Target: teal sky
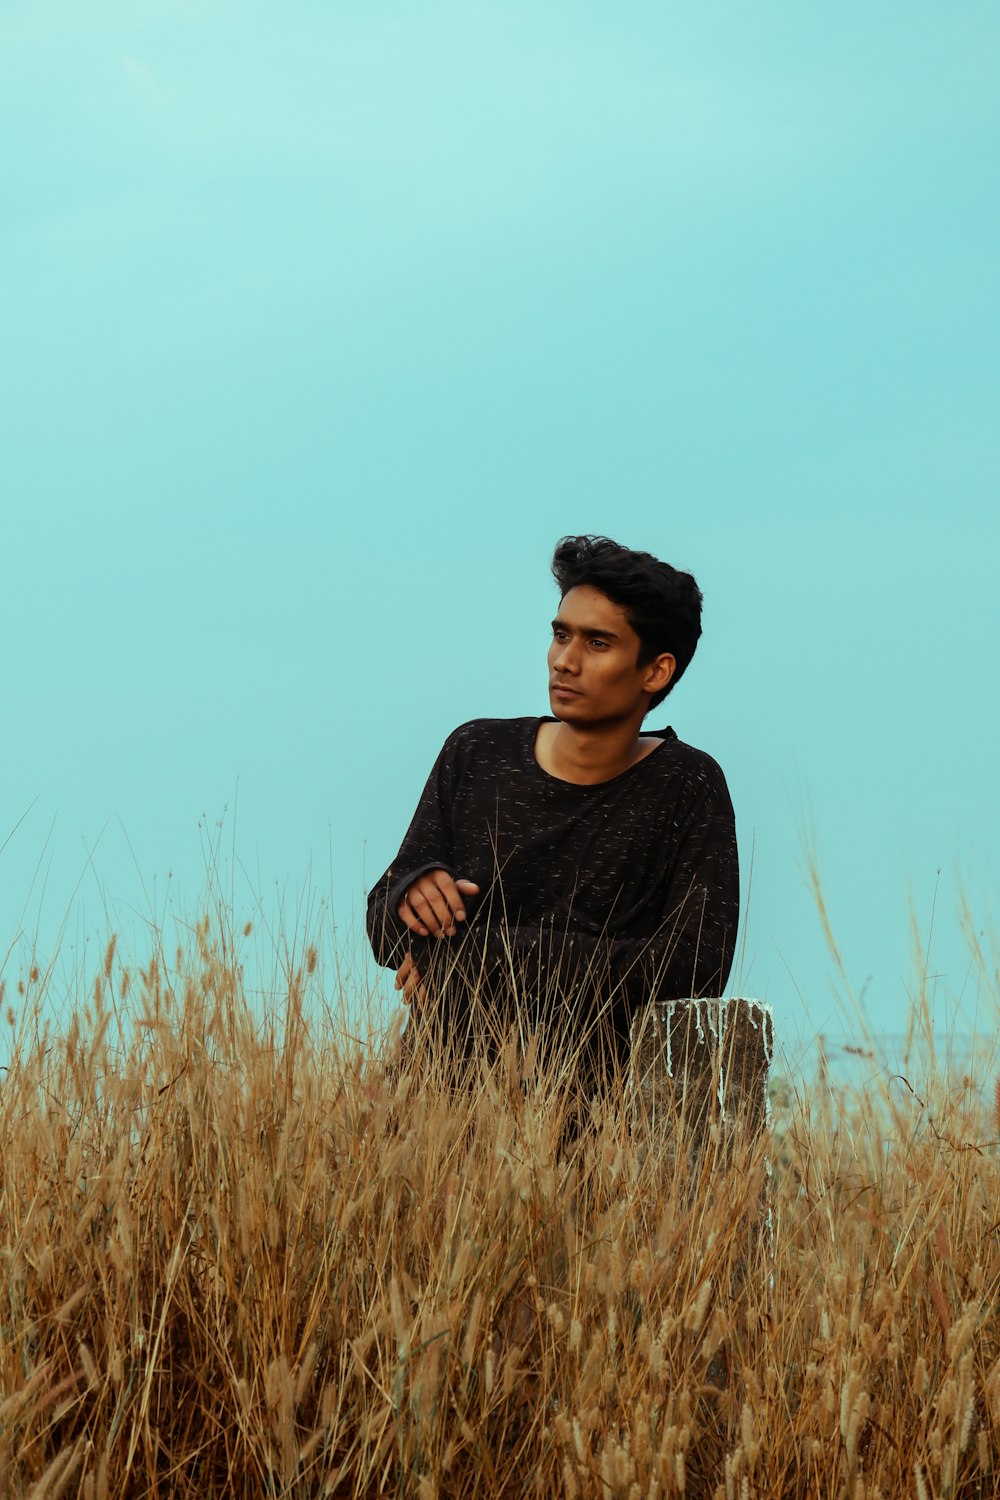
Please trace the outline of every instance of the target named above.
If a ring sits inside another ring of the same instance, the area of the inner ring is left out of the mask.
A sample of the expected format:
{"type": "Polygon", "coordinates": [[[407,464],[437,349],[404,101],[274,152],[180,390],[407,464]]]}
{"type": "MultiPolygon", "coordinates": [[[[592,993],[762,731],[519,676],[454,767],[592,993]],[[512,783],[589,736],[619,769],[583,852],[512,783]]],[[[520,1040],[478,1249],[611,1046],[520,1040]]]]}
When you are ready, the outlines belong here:
{"type": "Polygon", "coordinates": [[[705,635],[689,674],[655,719],[717,756],[730,781],[751,888],[741,988],[771,1000],[786,1038],[845,1030],[815,907],[803,881],[804,841],[813,832],[835,935],[876,1030],[902,1029],[911,982],[909,898],[926,937],[938,878],[931,971],[975,1020],[978,993],[954,915],[962,886],[982,928],[995,908],[1000,797],[996,794],[1000,405],[1000,12],[991,4],[589,4],[257,4],[0,1],[0,412],[4,698],[0,843],[25,815],[0,855],[0,953],[23,931],[4,972],[13,977],[30,940],[74,954],[106,933],[163,913],[197,910],[213,828],[240,907],[284,893],[290,913],[331,893],[341,935],[396,849],[439,743],[465,718],[547,712],[544,659],[554,598],[547,561],[561,533],[598,530],[694,571],[706,595],[705,635]]]}

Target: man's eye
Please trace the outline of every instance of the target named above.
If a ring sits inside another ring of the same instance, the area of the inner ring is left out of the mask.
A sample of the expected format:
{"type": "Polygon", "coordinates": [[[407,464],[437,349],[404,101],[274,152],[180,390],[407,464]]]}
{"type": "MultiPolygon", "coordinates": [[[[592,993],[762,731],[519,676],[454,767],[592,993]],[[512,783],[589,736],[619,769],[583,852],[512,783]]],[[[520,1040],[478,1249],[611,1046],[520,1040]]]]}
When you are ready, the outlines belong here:
{"type": "Polygon", "coordinates": [[[606,647],[609,643],[599,638],[595,638],[591,641],[591,645],[602,649],[606,647]]]}

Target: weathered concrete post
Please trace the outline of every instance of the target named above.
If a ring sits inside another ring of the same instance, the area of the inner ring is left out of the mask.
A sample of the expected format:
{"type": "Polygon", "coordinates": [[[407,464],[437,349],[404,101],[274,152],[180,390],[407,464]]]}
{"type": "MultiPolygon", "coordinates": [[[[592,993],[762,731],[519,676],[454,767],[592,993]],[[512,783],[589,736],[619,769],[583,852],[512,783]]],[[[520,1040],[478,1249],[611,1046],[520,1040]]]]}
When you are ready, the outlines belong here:
{"type": "Polygon", "coordinates": [[[701,1154],[710,1142],[738,1131],[753,1139],[763,1130],[769,1118],[768,1082],[773,1053],[773,1019],[769,1005],[747,998],[655,1001],[635,1016],[632,1026],[632,1092],[634,1113],[656,1131],[682,1135],[691,1157],[701,1154]]]}

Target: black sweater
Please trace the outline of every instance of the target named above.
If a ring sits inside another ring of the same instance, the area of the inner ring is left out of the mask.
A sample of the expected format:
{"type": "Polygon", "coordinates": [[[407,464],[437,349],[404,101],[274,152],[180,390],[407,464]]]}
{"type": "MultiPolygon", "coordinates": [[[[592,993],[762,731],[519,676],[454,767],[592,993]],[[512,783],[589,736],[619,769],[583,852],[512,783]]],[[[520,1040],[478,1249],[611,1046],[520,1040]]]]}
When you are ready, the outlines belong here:
{"type": "Polygon", "coordinates": [[[398,855],[369,894],[367,928],[375,957],[381,965],[397,968],[408,948],[424,976],[458,965],[465,979],[491,991],[532,991],[544,1016],[555,994],[579,1016],[597,1001],[611,1001],[616,1032],[625,1033],[630,1012],[645,1000],[721,996],[728,977],[735,947],[739,901],[738,861],[733,810],[723,774],[711,756],[680,741],[672,729],[653,731],[665,742],[611,781],[582,785],[557,779],[538,766],[533,749],[541,719],[473,720],[452,732],[435,762],[398,855]],[[436,866],[479,884],[480,896],[464,900],[468,918],[454,939],[420,939],[395,915],[403,893],[418,875],[436,866]]]}

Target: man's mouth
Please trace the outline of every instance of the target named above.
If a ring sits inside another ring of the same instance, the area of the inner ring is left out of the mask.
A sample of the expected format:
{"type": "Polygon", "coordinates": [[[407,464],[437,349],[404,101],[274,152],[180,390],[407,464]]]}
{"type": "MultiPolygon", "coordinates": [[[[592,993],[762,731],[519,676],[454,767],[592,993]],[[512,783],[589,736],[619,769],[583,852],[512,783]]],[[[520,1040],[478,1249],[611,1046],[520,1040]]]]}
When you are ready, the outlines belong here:
{"type": "Polygon", "coordinates": [[[580,696],[579,691],[561,683],[555,682],[550,685],[550,691],[569,696],[580,696]]]}

